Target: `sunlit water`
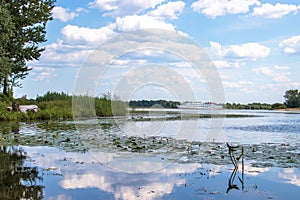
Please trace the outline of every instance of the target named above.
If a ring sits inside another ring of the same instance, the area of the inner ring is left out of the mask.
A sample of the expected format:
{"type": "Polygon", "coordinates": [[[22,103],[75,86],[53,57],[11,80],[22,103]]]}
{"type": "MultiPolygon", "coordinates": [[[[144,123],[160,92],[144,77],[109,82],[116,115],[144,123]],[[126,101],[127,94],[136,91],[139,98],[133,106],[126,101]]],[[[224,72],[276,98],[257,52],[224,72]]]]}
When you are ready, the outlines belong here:
{"type": "MultiPolygon", "coordinates": [[[[127,120],[124,124],[122,119],[112,120],[117,122],[116,126],[108,131],[122,135],[122,134],[144,136],[163,136],[174,137],[178,139],[186,139],[192,141],[236,142],[244,144],[275,143],[299,143],[300,139],[300,113],[292,112],[237,110],[199,110],[182,110],[182,113],[178,114],[166,113],[166,111],[161,112],[157,115],[152,114],[144,116],[140,115],[146,119],[148,117],[152,119],[158,118],[160,115],[166,117],[179,116],[182,120],[169,120],[164,118],[160,120],[154,120],[150,121],[144,120],[127,120]],[[197,114],[212,115],[219,116],[215,118],[189,118],[187,119],[183,116],[192,116],[197,114]],[[231,117],[226,117],[227,115],[231,117]]],[[[133,119],[138,119],[139,116],[133,119]]]]}
{"type": "MultiPolygon", "coordinates": [[[[216,118],[187,118],[181,117],[196,111],[185,111],[179,114],[181,121],[177,118],[171,119],[179,113],[164,112],[158,113],[140,114],[127,118],[72,121],[27,123],[1,123],[0,128],[0,194],[0,199],[44,199],[298,199],[300,192],[300,168],[298,164],[300,159],[299,145],[300,141],[300,114],[279,112],[261,111],[224,111],[228,115],[235,115],[240,117],[216,118]],[[224,142],[244,145],[246,150],[243,166],[241,159],[236,173],[234,173],[234,166],[230,161],[227,148],[224,142]]],[[[222,111],[201,111],[203,115],[222,111]]]]}

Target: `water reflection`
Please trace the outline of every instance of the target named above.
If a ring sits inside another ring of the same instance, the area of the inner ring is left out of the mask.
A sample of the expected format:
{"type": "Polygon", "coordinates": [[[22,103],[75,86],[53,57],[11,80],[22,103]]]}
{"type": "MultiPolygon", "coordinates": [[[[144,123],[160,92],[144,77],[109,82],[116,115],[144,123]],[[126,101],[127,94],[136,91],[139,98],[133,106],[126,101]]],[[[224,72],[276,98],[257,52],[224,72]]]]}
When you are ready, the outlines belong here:
{"type": "Polygon", "coordinates": [[[0,161],[1,159],[0,166],[0,199],[43,199],[43,190],[44,186],[37,184],[43,180],[36,167],[30,167],[24,166],[24,164],[26,157],[21,149],[17,147],[4,146],[0,146],[0,161]]]}
{"type": "Polygon", "coordinates": [[[300,187],[300,170],[298,169],[294,169],[295,168],[291,169],[285,169],[280,172],[279,173],[279,177],[283,178],[287,181],[286,182],[300,187]]]}
{"type": "Polygon", "coordinates": [[[0,133],[4,134],[8,134],[12,133],[17,134],[20,132],[20,123],[18,122],[7,122],[4,124],[0,123],[0,133]]]}
{"type": "MultiPolygon", "coordinates": [[[[1,152],[0,156],[3,161],[0,166],[1,176],[0,199],[80,199],[84,198],[93,199],[183,199],[207,198],[214,199],[221,199],[260,198],[270,198],[274,196],[283,197],[287,196],[294,197],[300,194],[299,185],[299,169],[283,169],[261,168],[251,167],[251,163],[245,163],[242,154],[242,148],[237,149],[231,154],[237,165],[217,165],[178,161],[158,170],[147,173],[141,173],[142,169],[151,167],[151,164],[165,166],[165,161],[160,157],[154,158],[145,156],[143,160],[139,159],[138,165],[133,162],[132,167],[137,169],[129,172],[123,171],[117,171],[105,164],[97,162],[91,154],[87,153],[77,153],[67,152],[51,147],[22,147],[22,151],[20,147],[1,147],[1,152]],[[292,188],[290,184],[295,184],[292,188]],[[280,189],[272,189],[272,187],[280,189]],[[44,186],[40,184],[42,182],[44,186]]],[[[117,164],[124,165],[124,158],[117,157],[115,153],[111,161],[117,164]]],[[[131,158],[131,162],[138,158],[131,158]]]]}
{"type": "MultiPolygon", "coordinates": [[[[245,125],[245,120],[251,128],[256,125],[261,128],[260,124],[269,123],[275,123],[280,119],[274,118],[229,119],[225,125],[225,134],[230,134],[238,140],[243,139],[242,144],[249,138],[249,143],[238,146],[222,143],[202,143],[198,141],[188,142],[172,138],[172,133],[177,121],[167,121],[165,134],[158,137],[124,137],[117,126],[111,123],[111,119],[100,119],[96,124],[92,124],[87,121],[77,122],[85,130],[84,137],[79,137],[73,122],[0,123],[0,199],[105,199],[214,199],[241,199],[294,198],[300,196],[300,182],[299,155],[300,149],[298,133],[285,134],[270,131],[270,141],[281,141],[276,144],[261,144],[262,138],[256,131],[250,130],[233,130],[226,127],[241,127],[240,123],[245,125]],[[253,136],[260,142],[253,144],[253,136]],[[85,145],[79,144],[86,137],[85,145]],[[294,136],[286,139],[287,135],[294,136]]],[[[285,123],[298,123],[294,115],[280,120],[285,123]]],[[[205,130],[208,120],[201,120],[199,131],[205,130]]]]}

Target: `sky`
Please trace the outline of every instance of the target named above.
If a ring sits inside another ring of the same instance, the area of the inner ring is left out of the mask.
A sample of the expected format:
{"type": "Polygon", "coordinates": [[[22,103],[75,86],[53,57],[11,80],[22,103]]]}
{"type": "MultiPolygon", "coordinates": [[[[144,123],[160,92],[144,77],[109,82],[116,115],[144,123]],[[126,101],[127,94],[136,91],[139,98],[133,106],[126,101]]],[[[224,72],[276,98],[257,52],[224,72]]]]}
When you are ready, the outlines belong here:
{"type": "MultiPolygon", "coordinates": [[[[47,42],[40,45],[46,48],[39,60],[27,63],[32,69],[26,79],[22,80],[22,88],[15,88],[14,95],[19,98],[26,94],[28,98],[35,98],[44,94],[48,91],[66,92],[70,94],[74,94],[81,75],[92,55],[99,58],[107,55],[96,50],[113,47],[116,40],[122,40],[122,35],[133,32],[140,29],[155,30],[161,30],[161,38],[154,42],[163,44],[149,49],[130,49],[126,52],[113,58],[100,76],[92,78],[86,77],[85,82],[90,82],[96,86],[90,90],[88,86],[83,93],[96,96],[109,92],[119,97],[117,88],[126,81],[127,86],[139,77],[139,85],[132,87],[126,100],[131,99],[149,99],[190,100],[178,97],[187,89],[177,90],[170,83],[182,85],[196,94],[193,100],[204,101],[216,100],[212,97],[220,90],[224,91],[224,102],[238,103],[264,102],[268,103],[283,102],[284,92],[289,89],[300,89],[300,28],[300,2],[296,0],[197,0],[178,1],[158,0],[57,0],[52,13],[54,19],[47,24],[47,42]],[[187,59],[183,55],[189,52],[182,53],[178,47],[171,52],[167,42],[174,37],[179,38],[184,37],[194,42],[199,48],[203,50],[214,65],[214,75],[199,74],[193,65],[193,61],[187,59]],[[169,33],[174,33],[170,38],[166,37],[169,33]]],[[[153,35],[144,35],[144,42],[148,42],[153,35]]]]}

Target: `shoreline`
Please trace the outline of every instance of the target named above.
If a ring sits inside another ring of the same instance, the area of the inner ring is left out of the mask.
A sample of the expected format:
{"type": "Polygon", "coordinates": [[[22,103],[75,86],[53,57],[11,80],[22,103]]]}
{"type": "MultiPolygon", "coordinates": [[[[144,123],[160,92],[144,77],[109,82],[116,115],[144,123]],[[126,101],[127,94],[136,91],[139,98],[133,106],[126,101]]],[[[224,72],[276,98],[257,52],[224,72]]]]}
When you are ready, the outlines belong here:
{"type": "Polygon", "coordinates": [[[287,108],[283,109],[274,109],[272,110],[286,111],[300,111],[300,108],[287,108]]]}

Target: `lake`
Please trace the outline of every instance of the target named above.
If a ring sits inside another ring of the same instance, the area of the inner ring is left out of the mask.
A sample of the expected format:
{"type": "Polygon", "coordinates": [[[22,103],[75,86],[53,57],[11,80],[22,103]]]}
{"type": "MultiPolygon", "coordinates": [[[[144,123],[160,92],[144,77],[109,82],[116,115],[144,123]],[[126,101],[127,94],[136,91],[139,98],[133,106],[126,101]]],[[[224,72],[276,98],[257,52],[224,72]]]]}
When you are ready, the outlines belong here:
{"type": "Polygon", "coordinates": [[[180,110],[137,110],[129,116],[125,117],[90,119],[77,119],[73,121],[53,121],[28,123],[0,122],[0,199],[58,199],[63,200],[68,199],[255,199],[298,199],[300,192],[300,113],[294,112],[238,110],[214,110],[210,111],[180,110]]]}

